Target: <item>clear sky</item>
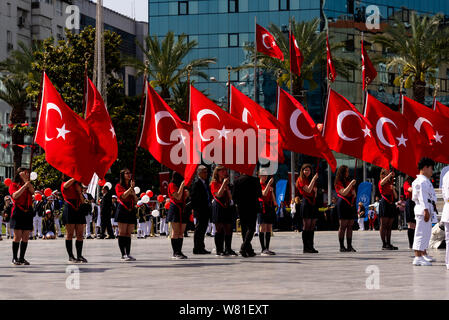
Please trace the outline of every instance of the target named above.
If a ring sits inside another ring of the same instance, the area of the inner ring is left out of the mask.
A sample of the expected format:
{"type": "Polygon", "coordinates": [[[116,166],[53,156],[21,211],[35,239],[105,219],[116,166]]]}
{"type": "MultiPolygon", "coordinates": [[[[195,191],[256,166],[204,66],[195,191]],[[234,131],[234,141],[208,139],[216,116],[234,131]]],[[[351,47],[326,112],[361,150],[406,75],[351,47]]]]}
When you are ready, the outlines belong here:
{"type": "MultiPolygon", "coordinates": [[[[135,15],[135,19],[139,21],[143,21],[148,22],[148,0],[103,0],[103,6],[130,17],[133,18],[135,15]],[[135,6],[135,11],[134,9],[135,6]]],[[[93,2],[98,2],[95,0],[93,0],[93,2]]]]}

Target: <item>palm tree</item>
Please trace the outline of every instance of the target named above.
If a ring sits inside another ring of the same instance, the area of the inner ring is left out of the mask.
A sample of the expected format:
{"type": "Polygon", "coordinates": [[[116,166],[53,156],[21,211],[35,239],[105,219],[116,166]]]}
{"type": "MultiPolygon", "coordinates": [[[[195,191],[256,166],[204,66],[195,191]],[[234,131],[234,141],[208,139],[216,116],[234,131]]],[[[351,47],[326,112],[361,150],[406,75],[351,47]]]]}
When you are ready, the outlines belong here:
{"type": "MultiPolygon", "coordinates": [[[[301,68],[301,76],[293,75],[293,95],[302,97],[301,102],[305,103],[305,96],[300,95],[304,85],[304,81],[308,80],[310,90],[314,90],[319,85],[314,78],[314,74],[321,71],[320,66],[326,65],[326,32],[318,32],[320,23],[319,18],[311,21],[297,23],[292,20],[292,30],[298,45],[304,57],[304,61],[301,68]]],[[[269,28],[270,33],[275,37],[278,45],[284,55],[284,61],[261,54],[256,55],[258,60],[257,67],[281,73],[279,80],[279,85],[286,85],[290,87],[290,82],[289,37],[276,24],[271,24],[269,28]]],[[[333,60],[334,64],[339,75],[345,78],[349,78],[349,69],[356,68],[357,64],[351,60],[337,57],[334,53],[333,60]]],[[[343,47],[343,43],[331,44],[331,50],[334,52],[343,47]]],[[[244,48],[252,54],[251,60],[254,60],[254,46],[248,46],[244,48]]],[[[254,68],[254,63],[242,66],[236,69],[250,68],[254,68]]]]}
{"type": "Polygon", "coordinates": [[[410,21],[410,26],[396,19],[394,23],[389,25],[385,33],[374,37],[374,42],[380,44],[392,54],[376,59],[387,64],[387,69],[397,68],[399,75],[395,80],[395,85],[399,86],[401,81],[405,81],[405,88],[412,88],[413,92],[413,99],[424,104],[425,96],[425,89],[427,82],[434,84],[436,79],[433,75],[440,64],[449,61],[447,50],[449,43],[449,33],[447,28],[441,28],[440,23],[442,18],[439,14],[432,17],[425,16],[419,17],[413,12],[410,21]]]}
{"type": "MultiPolygon", "coordinates": [[[[142,44],[137,43],[145,55],[148,65],[148,75],[151,80],[151,86],[161,88],[160,94],[163,99],[169,100],[171,96],[170,91],[179,83],[187,78],[189,68],[191,67],[191,75],[207,79],[207,74],[201,71],[202,68],[206,68],[212,63],[216,63],[216,58],[202,58],[189,61],[185,61],[185,58],[198,43],[195,40],[187,41],[187,37],[184,33],[178,37],[177,42],[173,32],[168,32],[161,42],[157,36],[148,36],[145,40],[145,48],[142,44]]],[[[138,76],[142,74],[145,70],[145,64],[141,61],[133,59],[129,59],[127,64],[135,67],[138,71],[138,76]]]]}

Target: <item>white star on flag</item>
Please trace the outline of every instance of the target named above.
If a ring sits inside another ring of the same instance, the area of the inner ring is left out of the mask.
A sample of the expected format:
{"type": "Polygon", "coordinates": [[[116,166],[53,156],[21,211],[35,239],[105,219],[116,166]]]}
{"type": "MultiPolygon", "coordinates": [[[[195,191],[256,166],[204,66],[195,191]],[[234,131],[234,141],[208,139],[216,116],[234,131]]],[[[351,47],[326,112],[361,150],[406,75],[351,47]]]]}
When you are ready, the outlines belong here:
{"type": "Polygon", "coordinates": [[[435,141],[441,143],[442,145],[442,140],[440,140],[444,137],[442,135],[438,135],[440,134],[436,131],[436,134],[434,135],[435,141]]]}
{"type": "Polygon", "coordinates": [[[398,142],[398,146],[404,145],[404,147],[406,147],[406,143],[405,142],[409,140],[405,138],[404,137],[402,133],[401,136],[401,137],[395,139],[397,139],[399,143],[398,142]]]}
{"type": "Polygon", "coordinates": [[[71,131],[66,130],[65,125],[64,123],[63,126],[60,128],[56,128],[58,132],[58,137],[57,135],[56,139],[62,137],[65,141],[65,135],[71,131]]]}
{"type": "Polygon", "coordinates": [[[222,129],[223,130],[217,130],[219,134],[219,137],[217,138],[222,138],[227,139],[227,134],[231,132],[232,132],[232,130],[226,129],[224,125],[222,129]]]}
{"type": "Polygon", "coordinates": [[[111,123],[111,127],[109,131],[112,133],[112,137],[114,138],[116,136],[115,131],[111,123]]]}
{"type": "Polygon", "coordinates": [[[366,126],[364,130],[363,128],[362,130],[364,133],[365,134],[364,137],[369,136],[371,137],[370,129],[366,126]]]}

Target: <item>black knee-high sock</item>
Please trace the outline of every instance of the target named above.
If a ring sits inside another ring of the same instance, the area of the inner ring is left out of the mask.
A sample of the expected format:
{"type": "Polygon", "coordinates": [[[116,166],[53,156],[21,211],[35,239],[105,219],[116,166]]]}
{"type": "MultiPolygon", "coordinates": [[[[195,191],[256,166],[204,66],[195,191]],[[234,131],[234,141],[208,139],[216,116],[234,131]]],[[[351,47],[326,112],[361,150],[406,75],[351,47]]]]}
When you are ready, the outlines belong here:
{"type": "Polygon", "coordinates": [[[74,257],[73,255],[72,240],[67,240],[67,239],[65,240],[66,250],[69,256],[69,258],[74,257]]]}
{"type": "Polygon", "coordinates": [[[352,248],[352,238],[347,238],[347,243],[348,249],[352,248]]]}
{"type": "Polygon", "coordinates": [[[267,250],[266,249],[265,242],[265,237],[264,232],[259,232],[259,238],[262,250],[263,251],[267,250]]]}
{"type": "Polygon", "coordinates": [[[344,248],[344,237],[339,237],[340,248],[344,248]]]}
{"type": "Polygon", "coordinates": [[[125,243],[124,238],[125,237],[121,236],[116,237],[118,238],[118,242],[119,248],[123,257],[124,256],[126,255],[125,248],[125,243]]]}
{"type": "Polygon", "coordinates": [[[216,247],[216,252],[219,253],[223,252],[223,241],[224,235],[221,233],[216,233],[214,239],[216,247]]]}
{"type": "Polygon", "coordinates": [[[20,242],[12,242],[13,259],[18,260],[18,256],[17,256],[20,244],[20,242]]]}
{"type": "Polygon", "coordinates": [[[75,243],[76,250],[77,254],[77,258],[78,258],[82,257],[83,241],[84,240],[76,240],[75,243]]]}
{"type": "Polygon", "coordinates": [[[316,231],[310,231],[309,234],[309,244],[311,249],[315,248],[314,247],[314,232],[316,231]]]}
{"type": "Polygon", "coordinates": [[[125,237],[126,241],[125,251],[127,255],[130,255],[131,243],[131,237],[125,237]]]}
{"type": "Polygon", "coordinates": [[[177,239],[171,239],[171,244],[173,251],[174,256],[176,253],[177,255],[177,239]]]}
{"type": "Polygon", "coordinates": [[[415,229],[413,229],[409,228],[407,234],[408,232],[409,247],[412,248],[414,239],[415,229]]]}
{"type": "Polygon", "coordinates": [[[21,241],[20,244],[20,260],[23,260],[25,256],[26,251],[28,243],[28,242],[21,241]]]}
{"type": "Polygon", "coordinates": [[[180,254],[182,252],[183,240],[183,238],[178,238],[179,244],[178,246],[180,254]]]}
{"type": "Polygon", "coordinates": [[[232,249],[232,232],[231,234],[225,235],[225,251],[231,251],[232,249]]]}
{"type": "Polygon", "coordinates": [[[266,249],[269,250],[270,241],[271,237],[271,232],[266,232],[265,235],[265,239],[266,249]]]}

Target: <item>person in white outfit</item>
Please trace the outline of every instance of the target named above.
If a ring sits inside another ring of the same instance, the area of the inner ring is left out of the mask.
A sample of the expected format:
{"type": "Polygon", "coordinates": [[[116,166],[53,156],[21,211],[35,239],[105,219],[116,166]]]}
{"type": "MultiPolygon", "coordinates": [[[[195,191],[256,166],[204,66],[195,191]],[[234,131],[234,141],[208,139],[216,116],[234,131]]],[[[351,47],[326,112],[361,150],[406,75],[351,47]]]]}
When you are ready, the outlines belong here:
{"type": "Polygon", "coordinates": [[[444,223],[445,232],[446,248],[446,254],[445,261],[447,269],[449,270],[449,174],[445,174],[443,179],[442,192],[444,200],[444,206],[442,215],[441,220],[442,223],[444,223]]]}
{"type": "Polygon", "coordinates": [[[10,196],[5,196],[4,199],[4,205],[3,209],[1,213],[3,220],[4,225],[5,223],[6,235],[7,239],[13,238],[13,230],[10,229],[10,222],[12,207],[12,201],[10,196]]]}
{"type": "Polygon", "coordinates": [[[91,224],[93,220],[93,215],[92,217],[93,209],[93,198],[91,194],[87,193],[87,187],[83,185],[83,195],[85,199],[89,200],[91,206],[89,211],[87,215],[86,216],[86,239],[92,239],[91,230],[91,224]]]}
{"type": "Polygon", "coordinates": [[[431,217],[436,213],[436,195],[430,179],[433,173],[435,162],[428,158],[422,158],[418,165],[419,174],[412,184],[412,200],[416,203],[414,210],[416,221],[416,226],[413,245],[413,249],[415,252],[415,257],[413,261],[413,265],[420,266],[430,266],[432,261],[436,261],[432,257],[428,256],[426,251],[430,242],[432,227],[431,217]]]}
{"type": "Polygon", "coordinates": [[[37,239],[37,237],[41,238],[43,237],[42,232],[42,220],[44,213],[44,204],[43,200],[39,200],[41,201],[34,201],[33,210],[34,215],[33,220],[33,235],[34,239],[37,239]]]}

